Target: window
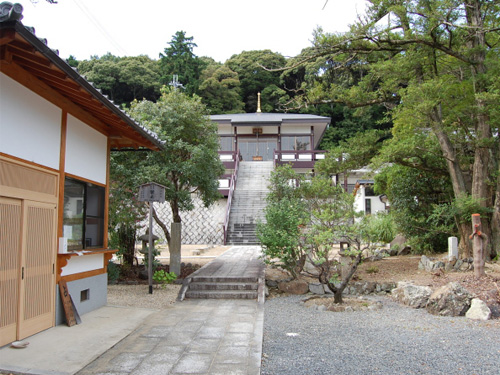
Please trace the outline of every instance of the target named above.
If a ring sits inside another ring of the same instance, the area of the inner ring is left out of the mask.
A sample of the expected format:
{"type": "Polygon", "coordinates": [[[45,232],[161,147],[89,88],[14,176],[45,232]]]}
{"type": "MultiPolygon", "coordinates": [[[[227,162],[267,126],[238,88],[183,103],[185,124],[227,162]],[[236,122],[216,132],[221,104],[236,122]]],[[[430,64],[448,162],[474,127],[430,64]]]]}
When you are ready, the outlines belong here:
{"type": "Polygon", "coordinates": [[[233,151],[233,147],[234,139],[232,136],[220,136],[219,139],[219,150],[222,151],[233,151]]]}
{"type": "Polygon", "coordinates": [[[70,178],[66,178],[65,183],[64,206],[64,237],[68,239],[68,250],[79,250],[93,248],[102,248],[104,243],[104,206],[105,188],[100,186],[70,178]]]}
{"type": "Polygon", "coordinates": [[[310,136],[306,135],[304,136],[282,136],[281,139],[281,149],[284,150],[293,150],[297,151],[304,150],[311,150],[310,141],[310,136]]]}
{"type": "Polygon", "coordinates": [[[365,200],[365,214],[370,215],[371,213],[371,200],[372,199],[368,198],[366,199],[365,200]]]}

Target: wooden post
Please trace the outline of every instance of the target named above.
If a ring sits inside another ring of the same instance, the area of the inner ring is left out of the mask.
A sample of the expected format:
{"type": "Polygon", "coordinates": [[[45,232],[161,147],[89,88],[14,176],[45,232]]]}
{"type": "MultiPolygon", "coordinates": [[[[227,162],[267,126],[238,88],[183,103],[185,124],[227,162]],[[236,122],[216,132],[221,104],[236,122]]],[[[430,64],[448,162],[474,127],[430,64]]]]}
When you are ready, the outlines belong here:
{"type": "Polygon", "coordinates": [[[473,253],[474,275],[475,278],[480,278],[485,276],[483,250],[484,252],[483,245],[484,236],[481,231],[481,221],[480,214],[472,214],[472,233],[471,238],[473,242],[473,253]]]}

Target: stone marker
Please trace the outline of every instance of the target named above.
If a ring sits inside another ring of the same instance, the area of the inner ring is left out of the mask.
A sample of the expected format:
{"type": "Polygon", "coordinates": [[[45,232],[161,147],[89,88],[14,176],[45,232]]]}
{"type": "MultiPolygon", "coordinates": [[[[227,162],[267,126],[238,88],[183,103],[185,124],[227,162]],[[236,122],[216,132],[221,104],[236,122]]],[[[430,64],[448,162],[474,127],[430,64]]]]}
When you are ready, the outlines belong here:
{"type": "Polygon", "coordinates": [[[448,240],[448,259],[451,261],[453,258],[458,259],[458,238],[456,237],[449,237],[448,240]]]}

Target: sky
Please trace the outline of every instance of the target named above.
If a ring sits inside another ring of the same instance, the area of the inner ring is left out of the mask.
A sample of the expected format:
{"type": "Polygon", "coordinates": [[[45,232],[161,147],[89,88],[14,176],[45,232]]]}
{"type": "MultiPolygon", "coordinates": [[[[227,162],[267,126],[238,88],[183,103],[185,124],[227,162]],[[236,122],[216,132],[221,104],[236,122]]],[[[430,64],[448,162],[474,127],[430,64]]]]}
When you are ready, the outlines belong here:
{"type": "Polygon", "coordinates": [[[50,4],[44,0],[9,0],[20,4],[24,7],[22,23],[34,27],[38,37],[47,39],[50,48],[59,50],[60,57],[66,58],[72,55],[81,61],[96,55],[101,56],[109,52],[117,56],[131,56],[146,55],[157,60],[176,32],[183,30],[198,45],[193,51],[195,55],[211,57],[217,61],[224,62],[233,55],[244,51],[269,49],[289,57],[299,54],[303,48],[310,47],[314,30],[320,26],[326,32],[346,32],[348,28],[365,9],[366,0],[168,0],[58,0],[58,4],[50,4]]]}

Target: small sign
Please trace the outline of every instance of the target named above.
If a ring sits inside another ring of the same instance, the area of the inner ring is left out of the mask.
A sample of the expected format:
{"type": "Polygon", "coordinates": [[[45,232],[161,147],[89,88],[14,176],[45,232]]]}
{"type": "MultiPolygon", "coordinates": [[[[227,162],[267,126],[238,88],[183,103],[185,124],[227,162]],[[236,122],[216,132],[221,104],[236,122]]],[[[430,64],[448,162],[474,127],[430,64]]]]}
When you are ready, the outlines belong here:
{"type": "Polygon", "coordinates": [[[252,130],[253,134],[259,134],[259,135],[263,133],[263,129],[261,128],[253,128],[252,130]]]}
{"type": "Polygon", "coordinates": [[[68,289],[67,284],[64,280],[59,280],[59,286],[61,298],[66,318],[67,325],[70,327],[77,324],[77,320],[75,316],[74,304],[73,303],[68,289]]]}
{"type": "Polygon", "coordinates": [[[139,201],[154,202],[161,202],[159,203],[165,202],[165,187],[162,185],[153,182],[141,185],[139,191],[139,201]]]}

